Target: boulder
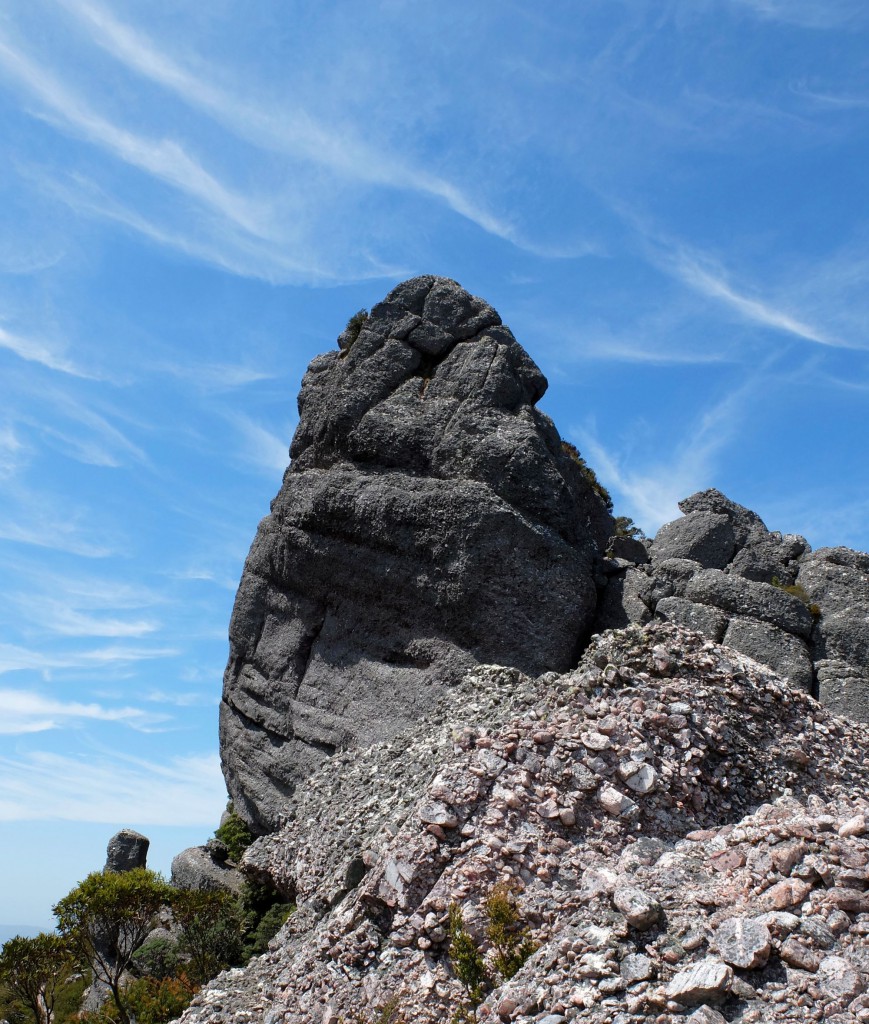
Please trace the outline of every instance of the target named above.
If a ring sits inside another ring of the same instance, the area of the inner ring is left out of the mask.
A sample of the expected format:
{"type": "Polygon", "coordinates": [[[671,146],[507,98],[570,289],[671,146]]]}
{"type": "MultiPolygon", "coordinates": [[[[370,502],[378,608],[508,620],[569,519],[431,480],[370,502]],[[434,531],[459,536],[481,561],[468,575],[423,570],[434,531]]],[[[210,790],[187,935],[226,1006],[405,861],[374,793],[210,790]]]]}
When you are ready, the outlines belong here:
{"type": "Polygon", "coordinates": [[[698,492],[679,502],[678,506],[685,516],[699,511],[726,517],[731,525],[736,545],[739,549],[751,542],[765,537],[769,533],[761,518],[751,510],[732,501],[716,489],[712,488],[698,492]]]}
{"type": "Polygon", "coordinates": [[[869,555],[841,547],[820,549],[801,560],[797,581],[815,607],[819,617],[814,633],[812,654],[816,664],[820,700],[835,708],[836,712],[863,721],[869,721],[869,555]]]}
{"type": "Polygon", "coordinates": [[[772,949],[771,935],[766,925],[761,922],[741,917],[728,918],[714,933],[714,947],[723,961],[733,967],[745,970],[754,970],[764,966],[768,960],[772,949]]]}
{"type": "Polygon", "coordinates": [[[783,535],[771,532],[762,536],[753,538],[735,554],[728,567],[728,571],[753,581],[771,583],[775,580],[788,585],[793,584],[798,570],[798,558],[810,548],[805,539],[797,535],[783,535]]]}
{"type": "Polygon", "coordinates": [[[811,693],[813,688],[814,670],[808,647],[802,640],[769,623],[752,619],[738,617],[730,620],[723,638],[723,643],[760,663],[768,666],[791,682],[796,688],[811,693]]]}
{"type": "Polygon", "coordinates": [[[625,568],[609,577],[601,596],[594,631],[598,632],[612,628],[621,628],[631,623],[644,624],[652,619],[652,614],[649,605],[653,583],[643,571],[632,568],[625,568]]]}
{"type": "Polygon", "coordinates": [[[225,890],[235,894],[240,894],[245,878],[241,871],[222,860],[215,860],[204,845],[183,850],[173,858],[171,866],[171,885],[181,889],[208,890],[225,890]]]}
{"type": "Polygon", "coordinates": [[[805,638],[811,635],[814,622],[811,612],[803,601],[779,588],[765,583],[757,583],[714,569],[701,570],[685,587],[685,597],[697,603],[710,605],[731,613],[758,619],[772,624],[791,634],[805,638]]]}
{"type": "Polygon", "coordinates": [[[104,871],[117,873],[145,867],[150,841],[147,837],[131,829],[122,829],[109,840],[107,847],[107,857],[104,871]]]}
{"type": "Polygon", "coordinates": [[[815,664],[818,687],[818,699],[829,708],[832,713],[854,721],[869,721],[869,672],[834,659],[820,659],[815,664]]]}
{"type": "Polygon", "coordinates": [[[343,334],[339,350],[315,358],[303,380],[291,463],[269,515],[262,521],[246,562],[230,625],[230,652],[221,707],[221,753],[227,785],[237,811],[256,832],[270,831],[282,821],[295,788],[338,749],[387,739],[430,710],[441,691],[475,662],[508,664],[532,675],[571,668],[593,624],[597,602],[593,565],[614,532],[613,520],[581,465],[537,406],[547,381],[491,307],[450,280],[428,276],[403,283],[374,308],[355,339],[343,334]]]}
{"type": "Polygon", "coordinates": [[[698,604],[683,598],[673,596],[664,598],[657,602],[655,610],[656,618],[699,631],[718,643],[723,639],[728,625],[728,619],[725,613],[718,609],[704,604],[698,604]]]}
{"type": "Polygon", "coordinates": [[[727,516],[708,511],[700,510],[690,513],[677,520],[663,525],[655,536],[653,544],[653,557],[658,560],[670,558],[685,558],[699,562],[702,567],[721,569],[727,565],[733,555],[736,545],[733,528],[727,516]]]}

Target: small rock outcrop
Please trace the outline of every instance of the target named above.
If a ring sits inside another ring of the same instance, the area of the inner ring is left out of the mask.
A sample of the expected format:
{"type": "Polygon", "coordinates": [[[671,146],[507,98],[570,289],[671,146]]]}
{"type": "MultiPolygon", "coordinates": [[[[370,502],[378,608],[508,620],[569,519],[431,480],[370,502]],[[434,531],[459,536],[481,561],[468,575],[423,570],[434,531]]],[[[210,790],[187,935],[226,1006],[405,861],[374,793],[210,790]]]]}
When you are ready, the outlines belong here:
{"type": "Polygon", "coordinates": [[[339,350],[317,357],[307,370],[299,398],[299,420],[283,485],[258,531],[244,569],[230,625],[230,655],[224,681],[220,733],[224,773],[236,810],[256,832],[278,827],[294,788],[338,749],[388,739],[429,711],[447,686],[477,662],[504,662],[531,674],[573,666],[596,615],[595,560],[613,532],[613,519],[580,466],[565,448],[551,420],[535,407],[548,383],[492,307],[448,279],[426,276],[403,283],[373,308],[356,336],[348,329],[339,339],[339,350]]]}
{"type": "Polygon", "coordinates": [[[175,887],[181,889],[218,891],[223,890],[237,895],[241,893],[245,878],[236,866],[227,862],[226,847],[213,841],[206,845],[188,848],[182,851],[173,858],[171,866],[171,884],[175,887]]]}
{"type": "Polygon", "coordinates": [[[711,488],[679,502],[684,516],[663,526],[639,558],[612,557],[603,565],[608,578],[596,625],[598,630],[659,619],[687,626],[776,670],[799,689],[810,692],[841,715],[869,722],[869,556],[843,547],[812,550],[804,537],[770,532],[757,515],[711,488]]]}
{"type": "Polygon", "coordinates": [[[131,829],[122,829],[109,840],[107,847],[107,857],[104,872],[123,872],[146,867],[147,857],[150,841],[147,837],[131,829]]]}

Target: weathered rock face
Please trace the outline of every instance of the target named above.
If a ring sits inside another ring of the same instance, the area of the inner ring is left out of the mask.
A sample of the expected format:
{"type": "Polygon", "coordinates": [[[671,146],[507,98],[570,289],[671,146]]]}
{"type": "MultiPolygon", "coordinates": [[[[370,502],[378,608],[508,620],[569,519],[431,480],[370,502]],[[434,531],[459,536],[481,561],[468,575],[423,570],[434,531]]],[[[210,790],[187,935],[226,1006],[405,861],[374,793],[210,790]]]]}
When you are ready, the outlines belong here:
{"type": "Polygon", "coordinates": [[[680,502],[683,517],[661,527],[650,547],[652,560],[615,558],[604,564],[609,580],[596,622],[597,630],[660,619],[692,628],[776,670],[799,689],[810,692],[841,715],[869,722],[869,556],[846,548],[825,548],[813,553],[803,537],[770,532],[756,514],[709,489],[680,502]]]}
{"type": "Polygon", "coordinates": [[[222,890],[240,894],[245,878],[236,867],[226,862],[226,858],[218,859],[207,845],[185,849],[174,857],[171,866],[171,884],[177,888],[186,889],[218,891],[222,890]]]}
{"type": "Polygon", "coordinates": [[[446,686],[474,662],[508,663],[532,674],[571,667],[589,633],[597,606],[593,564],[613,530],[612,520],[575,462],[565,452],[552,422],[534,406],[546,389],[546,380],[490,306],[445,278],[422,277],[404,283],[373,309],[355,341],[346,331],[339,339],[340,350],[315,358],[305,375],[299,400],[300,418],[282,488],[261,524],[244,569],[230,627],[230,653],[221,708],[221,749],[227,785],[237,811],[258,831],[272,830],[282,820],[288,795],[335,749],[389,738],[428,710],[446,686]]]}

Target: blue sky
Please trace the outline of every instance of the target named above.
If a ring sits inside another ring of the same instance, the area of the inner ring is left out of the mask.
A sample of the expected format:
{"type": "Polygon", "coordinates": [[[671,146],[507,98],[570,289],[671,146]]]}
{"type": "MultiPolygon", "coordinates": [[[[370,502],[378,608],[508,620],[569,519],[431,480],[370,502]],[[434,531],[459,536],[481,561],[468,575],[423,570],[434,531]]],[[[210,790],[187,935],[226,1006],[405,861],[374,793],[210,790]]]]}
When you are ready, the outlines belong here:
{"type": "Polygon", "coordinates": [[[152,865],[166,871],[173,853],[210,835],[226,799],[218,767],[216,719],[230,608],[246,551],[285,468],[299,382],[309,359],[331,346],[350,314],[377,301],[401,278],[427,272],[448,275],[493,304],[551,381],[542,406],[599,471],[617,506],[650,532],[677,513],[676,500],[711,485],[760,513],[770,528],[806,534],[811,543],[869,548],[869,187],[869,10],[863,0],[591,0],[580,3],[289,3],[285,0],[5,0],[0,18],[0,923],[50,925],[50,905],[104,858],[105,842],[122,825],[152,837],[152,865]]]}

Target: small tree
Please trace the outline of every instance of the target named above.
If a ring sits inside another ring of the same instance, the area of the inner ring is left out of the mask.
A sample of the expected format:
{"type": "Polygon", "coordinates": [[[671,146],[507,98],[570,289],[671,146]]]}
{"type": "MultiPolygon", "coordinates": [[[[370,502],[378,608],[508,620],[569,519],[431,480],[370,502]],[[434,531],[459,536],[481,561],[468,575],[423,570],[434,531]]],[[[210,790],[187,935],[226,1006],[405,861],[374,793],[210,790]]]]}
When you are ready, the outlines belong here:
{"type": "Polygon", "coordinates": [[[145,868],[138,868],[125,872],[93,872],[53,908],[62,934],[93,972],[94,978],[109,988],[122,1024],[132,1024],[120,986],[120,979],[132,963],[134,955],[156,924],[156,917],[161,908],[170,902],[172,890],[159,875],[145,868]]]}
{"type": "Polygon", "coordinates": [[[189,956],[189,974],[194,984],[204,984],[224,968],[240,964],[243,958],[241,914],[234,896],[225,891],[189,890],[178,889],[174,893],[172,899],[173,917],[182,930],[180,949],[189,956]]]}
{"type": "Polygon", "coordinates": [[[65,980],[73,965],[72,952],[66,940],[57,935],[42,933],[32,938],[16,937],[6,942],[0,952],[0,978],[12,993],[32,1011],[36,1024],[51,1024],[54,1014],[55,999],[58,986],[65,980]]]}
{"type": "Polygon", "coordinates": [[[515,975],[537,948],[530,936],[530,930],[522,919],[513,893],[507,883],[497,883],[484,904],[488,924],[487,929],[487,937],[492,947],[491,962],[494,969],[504,980],[508,980],[515,975]]]}
{"type": "Polygon", "coordinates": [[[489,980],[483,955],[473,938],[466,930],[461,909],[457,904],[452,904],[449,909],[449,957],[457,976],[464,987],[470,1008],[462,1007],[456,1013],[456,1021],[477,1021],[477,1008],[483,999],[489,980]]]}

